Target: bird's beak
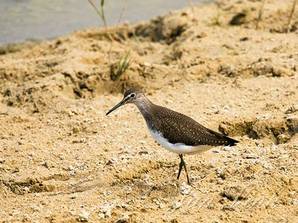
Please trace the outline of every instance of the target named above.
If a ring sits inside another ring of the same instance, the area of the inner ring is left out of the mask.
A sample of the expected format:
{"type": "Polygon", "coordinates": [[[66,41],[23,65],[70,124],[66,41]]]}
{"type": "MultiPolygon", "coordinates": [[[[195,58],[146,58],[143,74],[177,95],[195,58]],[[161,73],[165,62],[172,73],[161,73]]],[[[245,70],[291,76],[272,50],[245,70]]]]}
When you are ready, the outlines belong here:
{"type": "Polygon", "coordinates": [[[112,108],[105,114],[108,115],[112,112],[126,103],[125,97],[124,99],[121,100],[123,101],[121,101],[112,108]]]}

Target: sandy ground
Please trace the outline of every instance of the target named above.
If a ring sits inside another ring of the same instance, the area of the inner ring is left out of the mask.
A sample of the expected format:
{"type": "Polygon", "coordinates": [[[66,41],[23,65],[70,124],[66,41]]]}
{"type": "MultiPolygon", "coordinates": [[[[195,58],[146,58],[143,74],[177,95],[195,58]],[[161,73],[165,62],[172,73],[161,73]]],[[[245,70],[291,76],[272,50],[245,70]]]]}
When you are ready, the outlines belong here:
{"type": "Polygon", "coordinates": [[[103,29],[90,29],[48,41],[5,46],[0,49],[0,216],[1,222],[173,222],[298,222],[297,171],[298,127],[298,13],[296,9],[290,32],[286,33],[285,29],[291,4],[287,1],[277,0],[268,0],[258,30],[254,27],[261,1],[235,1],[229,0],[216,4],[190,7],[146,22],[103,29]],[[214,148],[201,155],[186,156],[193,185],[187,186],[184,172],[180,180],[176,180],[179,158],[157,145],[149,135],[141,115],[133,105],[127,105],[106,118],[105,112],[121,99],[123,90],[131,86],[141,87],[152,101],[190,116],[204,125],[240,140],[238,146],[214,148]],[[131,64],[126,72],[118,77],[113,72],[117,62],[130,51],[131,64]]]}

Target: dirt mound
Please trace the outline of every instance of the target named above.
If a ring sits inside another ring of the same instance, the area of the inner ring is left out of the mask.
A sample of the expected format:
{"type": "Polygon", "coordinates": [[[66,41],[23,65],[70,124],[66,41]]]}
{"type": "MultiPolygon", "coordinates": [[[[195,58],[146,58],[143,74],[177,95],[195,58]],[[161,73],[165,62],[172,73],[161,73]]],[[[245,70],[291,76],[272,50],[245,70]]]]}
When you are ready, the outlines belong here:
{"type": "Polygon", "coordinates": [[[298,14],[297,9],[292,16],[293,19],[290,24],[290,27],[288,27],[288,23],[292,8],[294,2],[287,2],[274,0],[266,1],[263,5],[263,1],[231,1],[217,1],[218,13],[218,18],[216,18],[217,24],[224,25],[238,26],[242,26],[246,28],[257,28],[271,32],[285,33],[286,31],[297,33],[298,22],[296,18],[297,18],[298,14]],[[286,19],[279,19],[284,18],[286,19]]]}
{"type": "Polygon", "coordinates": [[[277,144],[281,143],[285,143],[291,139],[291,137],[298,133],[298,117],[293,115],[286,117],[282,118],[272,117],[264,117],[260,119],[243,120],[241,121],[234,120],[234,123],[226,122],[221,123],[219,127],[219,131],[227,135],[246,135],[253,139],[258,139],[262,138],[267,137],[277,144]]]}

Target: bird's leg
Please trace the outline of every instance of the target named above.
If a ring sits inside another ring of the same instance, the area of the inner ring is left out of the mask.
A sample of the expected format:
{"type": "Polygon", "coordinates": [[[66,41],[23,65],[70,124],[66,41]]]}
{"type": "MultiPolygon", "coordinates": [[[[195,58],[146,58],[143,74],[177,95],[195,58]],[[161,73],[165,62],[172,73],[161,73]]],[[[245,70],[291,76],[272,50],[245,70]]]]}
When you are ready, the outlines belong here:
{"type": "Polygon", "coordinates": [[[179,179],[183,165],[184,165],[183,162],[184,162],[182,154],[179,154],[180,160],[179,169],[177,179],[179,179]]]}
{"type": "Polygon", "coordinates": [[[180,160],[179,169],[177,179],[179,179],[181,172],[183,166],[186,173],[187,179],[187,183],[190,185],[191,184],[190,181],[188,174],[188,173],[185,161],[184,162],[183,155],[181,154],[179,154],[180,160]]]}
{"type": "Polygon", "coordinates": [[[191,185],[190,180],[188,175],[187,166],[186,168],[186,164],[183,160],[184,166],[184,167],[186,174],[187,178],[187,182],[190,186],[191,185]]]}

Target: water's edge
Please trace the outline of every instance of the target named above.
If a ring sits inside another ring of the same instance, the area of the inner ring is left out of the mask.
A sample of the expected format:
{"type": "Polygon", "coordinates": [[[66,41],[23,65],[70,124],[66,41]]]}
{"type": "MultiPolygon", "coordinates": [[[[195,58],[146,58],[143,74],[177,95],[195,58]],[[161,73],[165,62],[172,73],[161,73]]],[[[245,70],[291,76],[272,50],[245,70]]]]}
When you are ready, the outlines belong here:
{"type": "MultiPolygon", "coordinates": [[[[14,0],[10,1],[0,1],[0,12],[1,16],[0,25],[0,44],[1,48],[6,47],[13,47],[14,44],[25,42],[35,42],[40,40],[53,38],[70,33],[74,31],[98,26],[102,26],[102,22],[87,0],[85,1],[68,0],[62,1],[58,0],[46,1],[41,1],[27,0],[21,1],[14,0]]],[[[184,0],[163,0],[141,1],[131,0],[123,1],[123,4],[116,1],[112,0],[107,2],[105,8],[106,18],[109,26],[120,24],[124,22],[135,22],[149,19],[156,16],[168,13],[170,11],[179,9],[195,4],[204,4],[212,0],[194,0],[190,1],[184,0]]]]}

